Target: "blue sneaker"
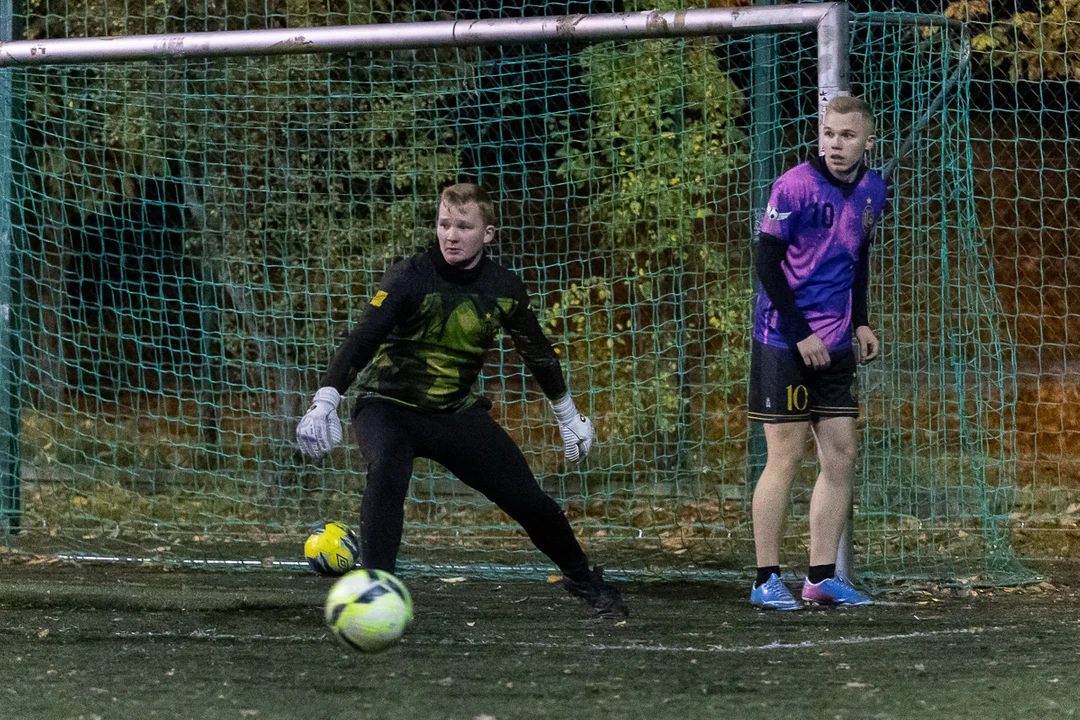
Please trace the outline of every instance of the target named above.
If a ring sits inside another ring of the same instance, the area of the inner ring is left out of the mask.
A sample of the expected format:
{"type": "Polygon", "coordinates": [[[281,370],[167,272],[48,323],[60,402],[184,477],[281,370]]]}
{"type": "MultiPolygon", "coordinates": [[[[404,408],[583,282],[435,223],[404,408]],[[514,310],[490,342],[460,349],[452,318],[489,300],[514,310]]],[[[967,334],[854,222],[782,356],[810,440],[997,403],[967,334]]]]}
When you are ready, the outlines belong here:
{"type": "Polygon", "coordinates": [[[778,575],[773,573],[765,584],[751,588],[751,604],[759,608],[785,611],[802,610],[802,604],[795,599],[778,575]]]}
{"type": "Polygon", "coordinates": [[[829,578],[815,584],[806,579],[801,593],[803,601],[811,604],[822,605],[863,606],[874,604],[872,599],[849,584],[838,578],[829,578]]]}

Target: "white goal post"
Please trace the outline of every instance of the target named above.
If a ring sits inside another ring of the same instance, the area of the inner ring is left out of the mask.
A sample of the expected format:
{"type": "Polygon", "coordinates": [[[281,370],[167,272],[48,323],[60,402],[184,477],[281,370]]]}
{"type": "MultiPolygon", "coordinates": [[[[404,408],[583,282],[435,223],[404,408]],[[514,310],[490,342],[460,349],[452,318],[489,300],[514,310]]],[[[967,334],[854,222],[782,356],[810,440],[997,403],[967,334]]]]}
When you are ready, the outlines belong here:
{"type": "Polygon", "coordinates": [[[556,16],[236,31],[0,42],[0,67],[131,61],[180,60],[235,56],[264,56],[430,48],[490,46],[545,43],[554,44],[585,43],[619,40],[758,34],[813,31],[817,32],[819,121],[830,98],[849,93],[849,35],[850,13],[846,3],[830,2],[812,5],[781,5],[744,8],[690,9],[663,12],[656,10],[635,13],[556,16]]]}

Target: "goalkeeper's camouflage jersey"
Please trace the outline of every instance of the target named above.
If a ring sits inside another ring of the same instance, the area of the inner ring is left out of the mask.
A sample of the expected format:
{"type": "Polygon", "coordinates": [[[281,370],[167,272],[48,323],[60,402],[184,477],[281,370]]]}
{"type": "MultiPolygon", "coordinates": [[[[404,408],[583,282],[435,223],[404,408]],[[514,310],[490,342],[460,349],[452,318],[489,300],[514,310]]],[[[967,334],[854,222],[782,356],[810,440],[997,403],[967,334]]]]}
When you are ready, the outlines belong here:
{"type": "Polygon", "coordinates": [[[487,400],[472,391],[488,351],[494,346],[501,328],[510,335],[517,350],[548,397],[555,400],[567,391],[560,364],[531,307],[524,284],[516,275],[484,256],[476,267],[465,270],[447,264],[437,245],[389,267],[359,322],[334,357],[321,383],[344,394],[355,378],[360,389],[354,411],[367,401],[380,399],[434,411],[458,411],[487,400]]]}

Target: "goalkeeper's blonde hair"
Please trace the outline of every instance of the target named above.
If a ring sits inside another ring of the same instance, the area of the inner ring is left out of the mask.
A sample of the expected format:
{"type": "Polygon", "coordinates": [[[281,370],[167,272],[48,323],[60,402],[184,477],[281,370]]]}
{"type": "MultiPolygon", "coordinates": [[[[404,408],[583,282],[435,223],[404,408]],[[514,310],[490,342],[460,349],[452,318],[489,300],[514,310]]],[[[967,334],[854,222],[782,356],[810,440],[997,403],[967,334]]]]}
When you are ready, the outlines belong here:
{"type": "Polygon", "coordinates": [[[494,226],[497,222],[495,208],[489,194],[480,186],[472,183],[459,183],[445,188],[440,195],[440,205],[444,203],[458,207],[471,203],[476,203],[480,211],[485,226],[494,226]]]}

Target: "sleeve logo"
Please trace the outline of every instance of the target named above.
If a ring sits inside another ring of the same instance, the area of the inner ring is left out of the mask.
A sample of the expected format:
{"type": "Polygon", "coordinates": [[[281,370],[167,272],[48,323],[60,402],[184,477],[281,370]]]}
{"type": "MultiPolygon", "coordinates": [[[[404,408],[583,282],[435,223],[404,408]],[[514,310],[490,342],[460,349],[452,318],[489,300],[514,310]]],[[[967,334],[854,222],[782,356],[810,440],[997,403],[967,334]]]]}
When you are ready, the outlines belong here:
{"type": "Polygon", "coordinates": [[[786,220],[791,214],[791,212],[780,213],[775,207],[768,205],[766,211],[766,218],[773,221],[779,221],[786,220]]]}
{"type": "Polygon", "coordinates": [[[370,301],[371,306],[380,307],[384,301],[388,296],[387,291],[379,290],[370,301]]]}

